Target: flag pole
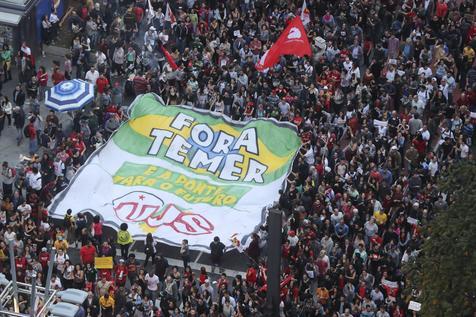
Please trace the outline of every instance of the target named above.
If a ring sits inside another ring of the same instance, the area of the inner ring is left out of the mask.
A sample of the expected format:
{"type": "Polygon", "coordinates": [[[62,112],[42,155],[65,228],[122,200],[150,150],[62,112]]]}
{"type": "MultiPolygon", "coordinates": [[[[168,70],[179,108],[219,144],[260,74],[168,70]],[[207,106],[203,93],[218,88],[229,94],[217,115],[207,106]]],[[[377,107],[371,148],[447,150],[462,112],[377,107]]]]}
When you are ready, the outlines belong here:
{"type": "Polygon", "coordinates": [[[281,240],[282,218],[282,214],[281,210],[271,208],[273,209],[269,209],[267,222],[269,235],[268,241],[267,276],[267,306],[269,309],[269,316],[279,316],[280,296],[280,280],[281,258],[281,240]]]}
{"type": "Polygon", "coordinates": [[[54,259],[56,251],[56,248],[53,246],[50,251],[50,257],[48,265],[48,270],[46,279],[45,290],[44,300],[46,301],[49,296],[50,290],[50,286],[53,269],[54,263],[54,259]]]}
{"type": "Polygon", "coordinates": [[[9,251],[10,265],[11,267],[10,272],[12,276],[12,282],[14,301],[14,309],[15,313],[19,313],[18,296],[18,290],[16,270],[15,260],[14,247],[13,240],[9,240],[8,242],[9,246],[9,251]]]}

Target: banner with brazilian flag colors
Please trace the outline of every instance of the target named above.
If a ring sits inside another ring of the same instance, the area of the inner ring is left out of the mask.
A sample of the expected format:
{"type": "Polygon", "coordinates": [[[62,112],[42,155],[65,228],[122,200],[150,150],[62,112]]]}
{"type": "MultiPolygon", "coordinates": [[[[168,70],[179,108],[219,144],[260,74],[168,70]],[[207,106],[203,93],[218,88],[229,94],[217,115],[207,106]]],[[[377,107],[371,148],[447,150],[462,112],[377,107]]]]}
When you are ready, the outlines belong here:
{"type": "Polygon", "coordinates": [[[106,144],[92,154],[85,164],[78,171],[67,188],[55,197],[50,207],[53,217],[62,218],[68,209],[72,209],[74,213],[83,212],[101,216],[105,224],[117,228],[126,222],[133,238],[142,238],[150,232],[160,241],[173,245],[179,245],[183,239],[187,239],[192,249],[208,251],[208,246],[215,236],[219,236],[227,246],[231,246],[232,237],[246,243],[247,238],[263,221],[263,208],[278,199],[278,192],[287,176],[301,143],[293,125],[270,119],[253,120],[246,122],[236,122],[221,114],[183,106],[164,106],[159,97],[153,94],[137,96],[130,108],[130,118],[114,133],[106,144]]]}

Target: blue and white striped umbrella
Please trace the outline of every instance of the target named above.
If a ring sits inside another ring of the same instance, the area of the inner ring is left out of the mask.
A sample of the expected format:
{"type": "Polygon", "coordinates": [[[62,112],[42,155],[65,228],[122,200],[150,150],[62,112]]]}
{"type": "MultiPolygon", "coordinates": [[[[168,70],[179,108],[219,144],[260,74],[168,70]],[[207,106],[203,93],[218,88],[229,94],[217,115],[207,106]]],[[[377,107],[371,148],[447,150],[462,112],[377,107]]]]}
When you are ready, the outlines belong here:
{"type": "Polygon", "coordinates": [[[78,110],[94,100],[94,87],[91,83],[78,79],[73,79],[75,80],[64,81],[47,90],[45,94],[45,106],[51,109],[61,112],[78,110]]]}

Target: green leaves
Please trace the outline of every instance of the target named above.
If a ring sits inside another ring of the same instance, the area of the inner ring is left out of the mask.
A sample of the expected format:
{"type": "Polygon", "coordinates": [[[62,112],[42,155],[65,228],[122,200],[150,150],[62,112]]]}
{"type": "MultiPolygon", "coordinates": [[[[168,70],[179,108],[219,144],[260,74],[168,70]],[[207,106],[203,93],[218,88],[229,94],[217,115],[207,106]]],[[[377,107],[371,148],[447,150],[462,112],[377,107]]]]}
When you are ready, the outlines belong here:
{"type": "Polygon", "coordinates": [[[475,302],[472,296],[476,296],[476,254],[475,250],[476,232],[476,164],[472,162],[464,162],[450,166],[447,174],[443,175],[440,179],[438,188],[449,195],[451,202],[448,209],[440,211],[430,225],[432,230],[425,230],[425,234],[429,236],[423,243],[422,252],[414,263],[409,263],[403,268],[407,279],[405,295],[415,287],[422,291],[422,295],[419,299],[422,304],[421,317],[471,316],[476,309],[475,302]]]}

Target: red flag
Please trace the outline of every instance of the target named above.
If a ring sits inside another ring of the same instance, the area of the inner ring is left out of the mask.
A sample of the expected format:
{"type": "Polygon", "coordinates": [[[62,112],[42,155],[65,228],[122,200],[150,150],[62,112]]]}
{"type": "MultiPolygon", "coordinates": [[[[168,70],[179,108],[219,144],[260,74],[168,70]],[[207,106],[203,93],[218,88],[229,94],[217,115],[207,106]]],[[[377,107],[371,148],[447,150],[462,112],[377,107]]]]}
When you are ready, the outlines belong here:
{"type": "Polygon", "coordinates": [[[164,55],[171,67],[174,71],[178,69],[178,67],[175,62],[171,55],[170,54],[162,44],[161,47],[161,48],[164,55]]]}
{"type": "Polygon", "coordinates": [[[176,23],[176,19],[170,7],[169,3],[168,2],[166,6],[165,19],[163,20],[170,22],[172,28],[176,23]]]}
{"type": "Polygon", "coordinates": [[[282,55],[293,55],[301,57],[306,56],[311,56],[312,54],[310,45],[302,22],[299,16],[296,16],[289,24],[280,36],[277,41],[273,44],[269,50],[267,50],[256,65],[257,71],[262,71],[275,65],[279,60],[282,55]]]}

